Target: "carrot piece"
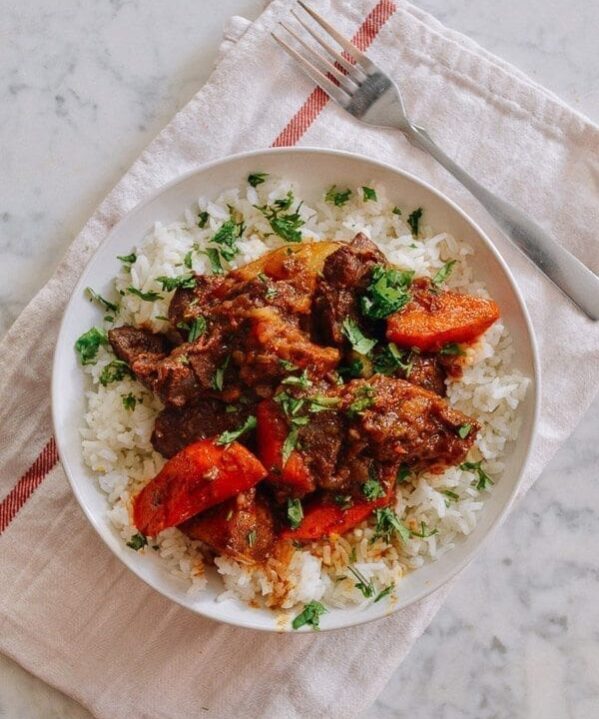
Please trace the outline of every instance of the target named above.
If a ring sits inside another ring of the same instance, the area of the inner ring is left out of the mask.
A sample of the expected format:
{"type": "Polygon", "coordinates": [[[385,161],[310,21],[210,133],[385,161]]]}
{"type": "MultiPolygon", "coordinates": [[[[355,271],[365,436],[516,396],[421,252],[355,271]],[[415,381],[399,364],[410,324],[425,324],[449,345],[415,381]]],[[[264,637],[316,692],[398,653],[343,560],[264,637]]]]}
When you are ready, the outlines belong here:
{"type": "Polygon", "coordinates": [[[266,476],[266,470],[256,457],[242,445],[235,442],[227,446],[216,445],[214,438],[198,441],[188,446],[169,460],[157,476],[134,498],[134,522],[139,531],[153,537],[162,530],[179,524],[193,516],[253,486],[266,476]]]}
{"type": "Polygon", "coordinates": [[[263,400],[256,409],[257,425],[258,457],[269,473],[271,479],[278,483],[287,485],[294,490],[294,494],[301,496],[315,489],[315,484],[310,472],[301,455],[298,451],[293,451],[283,468],[282,455],[283,446],[289,430],[286,420],[276,403],[271,400],[263,400]]]}
{"type": "Polygon", "coordinates": [[[415,295],[414,299],[401,311],[387,318],[387,339],[405,347],[415,347],[424,351],[437,351],[449,342],[458,343],[472,342],[490,327],[500,316],[498,305],[492,300],[454,292],[447,291],[432,295],[415,295]]]}
{"type": "Polygon", "coordinates": [[[390,504],[392,492],[386,496],[370,502],[360,501],[345,509],[333,504],[315,504],[304,510],[304,517],[298,529],[285,529],[280,536],[284,539],[292,539],[300,541],[312,541],[327,537],[334,533],[340,535],[344,534],[368,518],[375,509],[390,504]]]}

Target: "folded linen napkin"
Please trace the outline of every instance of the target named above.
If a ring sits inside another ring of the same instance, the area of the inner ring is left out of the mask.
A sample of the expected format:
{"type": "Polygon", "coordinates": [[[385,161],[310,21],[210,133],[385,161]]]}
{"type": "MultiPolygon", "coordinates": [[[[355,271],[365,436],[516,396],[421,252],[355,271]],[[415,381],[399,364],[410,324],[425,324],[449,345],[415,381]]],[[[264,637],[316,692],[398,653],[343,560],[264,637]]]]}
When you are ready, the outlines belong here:
{"type": "MultiPolygon", "coordinates": [[[[85,263],[111,227],[154,188],[203,162],[241,150],[291,143],[349,149],[404,167],[449,194],[488,231],[512,269],[525,296],[538,337],[544,383],[540,432],[522,488],[527,489],[590,404],[599,380],[599,328],[586,319],[502,237],[473,199],[430,159],[412,148],[400,133],[364,127],[340,111],[307,81],[270,39],[269,31],[289,10],[291,0],[275,0],[237,42],[231,43],[210,80],[152,143],[86,224],[54,275],[17,320],[0,347],[0,650],[106,719],[210,717],[349,719],[371,702],[440,606],[448,587],[407,609],[373,624],[328,634],[266,635],[220,625],[176,607],[128,572],[100,541],[75,502],[57,458],[50,421],[49,374],[57,330],[64,306],[85,263]]],[[[533,215],[594,270],[599,272],[599,247],[592,229],[597,226],[598,128],[512,68],[407,3],[397,7],[389,0],[319,0],[314,6],[371,52],[373,59],[399,80],[412,116],[476,177],[533,215]]]]}

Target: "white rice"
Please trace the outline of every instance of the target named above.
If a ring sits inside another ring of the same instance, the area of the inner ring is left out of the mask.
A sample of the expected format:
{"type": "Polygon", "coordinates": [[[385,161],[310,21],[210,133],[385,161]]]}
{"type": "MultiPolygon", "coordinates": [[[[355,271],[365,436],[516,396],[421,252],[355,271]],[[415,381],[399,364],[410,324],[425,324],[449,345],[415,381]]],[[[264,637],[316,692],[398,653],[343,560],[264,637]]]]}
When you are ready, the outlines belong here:
{"type": "MultiPolygon", "coordinates": [[[[418,532],[424,522],[426,538],[413,536],[405,543],[396,537],[390,545],[373,537],[372,520],[343,537],[336,537],[293,552],[285,563],[275,559],[258,569],[224,556],[215,559],[225,587],[221,599],[234,596],[251,603],[261,602],[286,609],[319,598],[336,607],[367,602],[347,566],[357,569],[379,591],[394,583],[394,593],[401,593],[401,575],[441,556],[472,531],[489,492],[475,489],[475,473],[454,467],[439,475],[423,474],[401,486],[395,510],[411,530],[418,532]]],[[[238,244],[240,251],[230,266],[238,267],[285,243],[275,235],[257,205],[269,204],[295,190],[292,182],[271,177],[256,188],[247,185],[224,192],[215,200],[200,196],[197,207],[186,210],[184,220],[165,226],[157,222],[136,249],[136,260],[130,267],[123,264],[115,280],[115,296],[121,296],[117,324],[143,325],[157,331],[165,331],[171,293],[165,293],[155,278],[189,273],[183,258],[192,251],[192,269],[198,273],[211,273],[208,258],[201,252],[230,213],[230,207],[242,215],[246,228],[238,244]],[[149,303],[125,291],[130,285],[144,292],[156,291],[162,298],[149,303]],[[198,212],[208,212],[209,218],[204,228],[197,227],[198,212]]],[[[98,380],[103,367],[114,358],[109,349],[100,348],[97,364],[84,367],[90,379],[82,438],[84,460],[98,476],[99,485],[107,496],[109,518],[126,542],[137,532],[131,521],[131,498],[159,471],[165,460],[153,450],[150,440],[155,417],[162,408],[161,402],[134,380],[127,377],[104,388],[98,380]],[[131,393],[137,399],[134,410],[124,408],[122,397],[131,393]]],[[[402,216],[392,213],[398,198],[388,198],[384,187],[373,183],[378,200],[365,202],[360,188],[354,188],[350,202],[339,208],[322,200],[310,206],[302,204],[299,211],[304,220],[303,241],[335,240],[350,241],[358,231],[367,234],[395,265],[415,271],[417,276],[433,276],[448,259],[457,260],[447,286],[485,297],[485,287],[475,280],[469,258],[473,249],[445,232],[435,233],[426,223],[425,207],[419,238],[415,240],[405,219],[414,208],[402,207],[402,216]]],[[[484,459],[486,472],[497,482],[503,470],[501,459],[507,444],[516,438],[519,429],[518,406],[526,392],[528,379],[510,368],[512,353],[511,339],[499,320],[468,353],[468,364],[460,380],[448,380],[448,400],[452,405],[479,420],[483,426],[469,460],[484,459]]],[[[190,592],[203,589],[206,583],[201,547],[174,527],[161,533],[142,553],[158,552],[172,573],[188,582],[190,592]]]]}

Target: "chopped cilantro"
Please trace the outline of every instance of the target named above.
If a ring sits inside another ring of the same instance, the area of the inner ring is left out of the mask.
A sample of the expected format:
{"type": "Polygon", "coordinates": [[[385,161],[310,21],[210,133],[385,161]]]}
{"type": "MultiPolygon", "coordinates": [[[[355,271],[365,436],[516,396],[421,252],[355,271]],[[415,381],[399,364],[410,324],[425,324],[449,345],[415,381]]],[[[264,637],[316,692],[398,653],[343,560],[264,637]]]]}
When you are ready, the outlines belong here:
{"type": "Polygon", "coordinates": [[[374,369],[376,373],[387,375],[392,375],[398,370],[403,371],[406,377],[409,377],[412,368],[411,351],[398,348],[396,344],[391,342],[381,349],[374,359],[374,369]]]}
{"type": "Polygon", "coordinates": [[[381,508],[375,510],[376,525],[374,538],[381,538],[388,542],[390,542],[393,535],[396,534],[405,542],[409,540],[410,536],[410,531],[399,518],[393,509],[389,507],[381,508]]]}
{"type": "Polygon", "coordinates": [[[334,495],[333,499],[335,503],[343,510],[347,509],[353,506],[353,501],[351,495],[334,495]]]}
{"type": "Polygon", "coordinates": [[[351,416],[359,414],[370,407],[374,405],[374,389],[369,385],[364,385],[359,387],[349,408],[349,412],[351,416]]]}
{"type": "Polygon", "coordinates": [[[300,499],[290,499],[287,500],[287,518],[292,529],[297,529],[300,525],[304,517],[302,505],[300,499]]]}
{"type": "Polygon", "coordinates": [[[459,499],[459,495],[457,493],[450,490],[442,490],[441,493],[443,494],[451,500],[456,501],[460,500],[459,499]]]}
{"type": "Polygon", "coordinates": [[[118,312],[118,305],[115,304],[107,300],[97,293],[91,288],[87,287],[84,291],[89,295],[90,301],[96,301],[101,305],[107,310],[114,312],[118,312]]]}
{"type": "Polygon", "coordinates": [[[309,398],[309,411],[315,413],[331,410],[337,408],[341,403],[341,398],[337,397],[331,397],[323,395],[315,395],[309,398]]]}
{"type": "Polygon", "coordinates": [[[400,208],[396,206],[395,206],[392,211],[392,213],[398,216],[402,216],[402,212],[400,208]]]}
{"type": "Polygon", "coordinates": [[[450,260],[445,262],[442,268],[436,273],[432,279],[433,285],[437,287],[445,282],[449,277],[452,271],[453,267],[457,261],[455,260],[450,260]]]}
{"type": "Polygon", "coordinates": [[[103,318],[104,321],[107,322],[111,323],[114,322],[115,318],[113,316],[109,315],[105,315],[103,318]]]}
{"type": "Polygon", "coordinates": [[[460,469],[474,472],[477,476],[477,480],[473,483],[478,491],[484,491],[488,489],[490,485],[494,484],[490,477],[482,468],[483,459],[477,462],[470,462],[472,461],[465,462],[460,465],[460,469]]]}
{"type": "Polygon", "coordinates": [[[299,207],[293,212],[281,214],[284,210],[288,210],[293,202],[293,195],[290,190],[286,197],[275,201],[273,206],[263,206],[258,208],[269,222],[273,232],[283,239],[288,242],[302,242],[302,237],[300,228],[305,224],[299,213],[299,207]]]}
{"type": "Polygon", "coordinates": [[[285,466],[290,456],[298,444],[299,436],[299,427],[297,424],[293,424],[283,444],[281,453],[283,466],[285,466]]]}
{"type": "Polygon", "coordinates": [[[177,359],[181,365],[188,366],[189,364],[189,359],[187,355],[185,354],[180,354],[177,359]]]}
{"type": "Polygon", "coordinates": [[[438,533],[438,529],[430,530],[424,521],[420,521],[420,533],[412,530],[410,533],[412,536],[420,538],[427,538],[434,535],[438,533]]]}
{"type": "Polygon", "coordinates": [[[376,344],[376,340],[369,338],[365,336],[356,322],[349,317],[346,317],[342,324],[342,332],[349,341],[356,352],[362,355],[369,355],[376,344]]]}
{"type": "Polygon", "coordinates": [[[289,371],[294,371],[298,369],[297,365],[289,361],[283,359],[279,359],[279,363],[284,370],[289,371]]]}
{"type": "Polygon", "coordinates": [[[363,198],[364,202],[371,201],[377,201],[377,196],[376,192],[373,188],[362,186],[363,198]]]}
{"type": "Polygon", "coordinates": [[[104,330],[93,327],[80,336],[75,343],[75,349],[78,353],[82,364],[84,365],[95,364],[97,352],[100,346],[108,344],[108,336],[104,330]]]}
{"type": "Polygon", "coordinates": [[[136,288],[131,286],[127,288],[127,292],[134,295],[138,297],[144,301],[150,301],[152,302],[157,300],[162,299],[162,295],[154,291],[143,292],[136,288]]]}
{"type": "Polygon", "coordinates": [[[357,378],[361,377],[364,368],[362,360],[356,359],[351,361],[349,365],[338,366],[338,373],[341,378],[357,378]]]}
{"type": "Polygon", "coordinates": [[[295,386],[297,386],[303,389],[306,389],[312,385],[312,382],[309,378],[307,374],[307,370],[304,369],[302,373],[299,377],[295,376],[289,376],[282,380],[281,384],[295,386]]]}
{"type": "Polygon", "coordinates": [[[131,254],[123,256],[117,256],[117,259],[126,264],[134,264],[137,258],[135,253],[131,253],[131,254]]]}
{"type": "Polygon", "coordinates": [[[451,342],[444,345],[439,352],[439,354],[449,356],[461,356],[465,355],[465,351],[463,349],[459,344],[454,342],[451,342]]]}
{"type": "Polygon", "coordinates": [[[292,628],[296,630],[305,625],[309,625],[315,630],[319,629],[320,616],[328,611],[326,609],[320,602],[314,600],[303,606],[305,607],[299,615],[295,617],[292,623],[292,628]]]}
{"type": "Polygon", "coordinates": [[[223,274],[224,270],[222,264],[220,252],[217,248],[208,248],[204,251],[209,260],[211,265],[212,272],[216,275],[223,274]]]}
{"type": "Polygon", "coordinates": [[[122,380],[126,375],[133,376],[127,363],[119,359],[115,359],[108,364],[103,368],[99,378],[100,383],[106,387],[109,383],[122,380]]]}
{"type": "Polygon", "coordinates": [[[355,585],[356,588],[359,589],[365,598],[369,598],[373,596],[375,592],[375,589],[372,581],[368,581],[364,575],[356,568],[348,565],[349,572],[350,571],[358,581],[355,585]]]}
{"type": "Polygon", "coordinates": [[[294,199],[293,193],[290,189],[286,194],[285,198],[279,199],[274,201],[274,207],[279,210],[286,210],[290,208],[292,204],[294,199]]]}
{"type": "Polygon", "coordinates": [[[256,427],[257,423],[256,417],[251,415],[246,420],[242,426],[235,430],[223,431],[218,437],[215,443],[218,445],[228,445],[237,440],[242,435],[256,427]]]}
{"type": "Polygon", "coordinates": [[[416,238],[419,233],[419,225],[423,212],[423,208],[420,207],[413,211],[409,216],[407,222],[411,229],[412,235],[416,238]]]}
{"type": "Polygon", "coordinates": [[[362,491],[367,500],[370,502],[385,496],[385,492],[378,479],[378,474],[375,467],[372,463],[369,467],[369,478],[362,486],[362,491]]]}
{"type": "Polygon", "coordinates": [[[178,288],[185,289],[193,289],[196,285],[196,277],[191,273],[190,275],[183,275],[175,277],[160,276],[155,279],[162,285],[162,289],[169,292],[178,288]]]}
{"type": "Polygon", "coordinates": [[[253,173],[248,176],[247,180],[250,185],[254,188],[261,184],[265,182],[266,177],[268,177],[268,173],[259,172],[261,173],[253,173]]]}
{"type": "Polygon", "coordinates": [[[411,284],[414,273],[413,271],[404,271],[377,265],[372,272],[372,279],[361,300],[361,310],[363,315],[372,319],[383,319],[400,310],[410,301],[411,295],[408,290],[411,284]]]}
{"type": "Polygon", "coordinates": [[[243,223],[236,223],[232,218],[223,223],[212,238],[211,242],[219,246],[218,249],[222,258],[228,261],[232,260],[238,253],[239,249],[237,245],[237,241],[242,235],[244,227],[243,223]]]}
{"type": "Polygon", "coordinates": [[[126,544],[129,547],[137,551],[148,545],[147,539],[144,535],[138,532],[138,533],[134,534],[126,544]]]}
{"type": "Polygon", "coordinates": [[[193,342],[201,336],[203,335],[206,330],[207,325],[206,321],[204,317],[200,315],[194,319],[189,327],[189,332],[187,340],[189,342],[193,342]]]}
{"type": "Polygon", "coordinates": [[[188,251],[184,257],[183,263],[186,268],[191,269],[192,269],[192,257],[193,251],[191,250],[189,251],[188,251]]]}
{"type": "Polygon", "coordinates": [[[333,204],[338,207],[345,205],[349,200],[351,196],[352,192],[350,189],[348,189],[341,191],[337,190],[334,184],[326,193],[325,197],[325,201],[333,204]]]}
{"type": "Polygon", "coordinates": [[[410,469],[407,464],[402,463],[397,471],[396,478],[396,484],[400,484],[405,483],[408,479],[411,473],[410,469]]]}
{"type": "Polygon", "coordinates": [[[136,398],[132,393],[125,395],[121,395],[122,401],[124,408],[128,411],[133,411],[135,408],[138,400],[136,398]]]}
{"type": "Polygon", "coordinates": [[[378,594],[374,600],[374,604],[375,603],[387,596],[391,593],[394,588],[395,585],[392,583],[385,588],[378,594]]]}
{"type": "Polygon", "coordinates": [[[219,391],[223,390],[225,372],[229,363],[230,359],[230,355],[228,355],[221,366],[216,370],[212,380],[212,388],[219,391]]]}
{"type": "Polygon", "coordinates": [[[209,218],[209,214],[207,211],[203,211],[198,214],[198,219],[197,224],[200,229],[206,228],[205,227],[209,218]]]}
{"type": "Polygon", "coordinates": [[[467,423],[460,425],[457,431],[458,435],[461,439],[466,439],[470,433],[472,429],[472,425],[470,423],[467,423]]]}
{"type": "Polygon", "coordinates": [[[155,319],[168,322],[170,321],[168,317],[161,315],[157,315],[153,318],[155,319]]]}

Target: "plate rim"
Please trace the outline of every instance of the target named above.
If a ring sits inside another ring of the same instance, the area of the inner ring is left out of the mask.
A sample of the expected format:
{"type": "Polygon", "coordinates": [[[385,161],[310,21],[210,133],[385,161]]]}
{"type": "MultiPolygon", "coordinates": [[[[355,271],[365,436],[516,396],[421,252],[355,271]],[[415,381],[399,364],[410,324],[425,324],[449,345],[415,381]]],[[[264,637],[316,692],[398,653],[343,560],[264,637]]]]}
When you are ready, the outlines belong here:
{"type": "Polygon", "coordinates": [[[193,176],[205,173],[212,168],[257,156],[286,154],[298,156],[305,155],[330,155],[367,164],[398,175],[434,195],[467,223],[487,247],[503,271],[519,309],[529,342],[533,374],[528,391],[532,392],[532,423],[529,443],[522,460],[518,476],[505,502],[476,546],[437,582],[423,588],[408,601],[397,600],[391,609],[381,612],[379,616],[344,620],[341,615],[335,625],[322,627],[320,631],[327,632],[365,625],[385,618],[422,600],[446,585],[475,559],[489,539],[505,519],[517,496],[537,438],[540,413],[541,373],[537,339],[525,301],[508,265],[486,232],[455,201],[425,180],[404,169],[383,161],[350,151],[311,146],[264,148],[232,154],[202,163],[156,188],[120,217],[100,242],[83,267],[63,311],[53,352],[51,386],[51,416],[58,455],[71,489],[83,514],[112,554],[150,588],[184,609],[202,617],[231,626],[272,633],[303,634],[308,628],[293,631],[285,627],[258,625],[242,614],[237,621],[228,617],[217,617],[206,613],[199,607],[191,607],[185,604],[173,593],[168,593],[154,585],[137,570],[135,561],[130,562],[116,553],[103,533],[104,529],[88,509],[78,487],[65,450],[66,441],[63,437],[58,418],[58,349],[66,340],[66,321],[81,292],[85,272],[122,223],[142,211],[162,194],[193,176]]]}

